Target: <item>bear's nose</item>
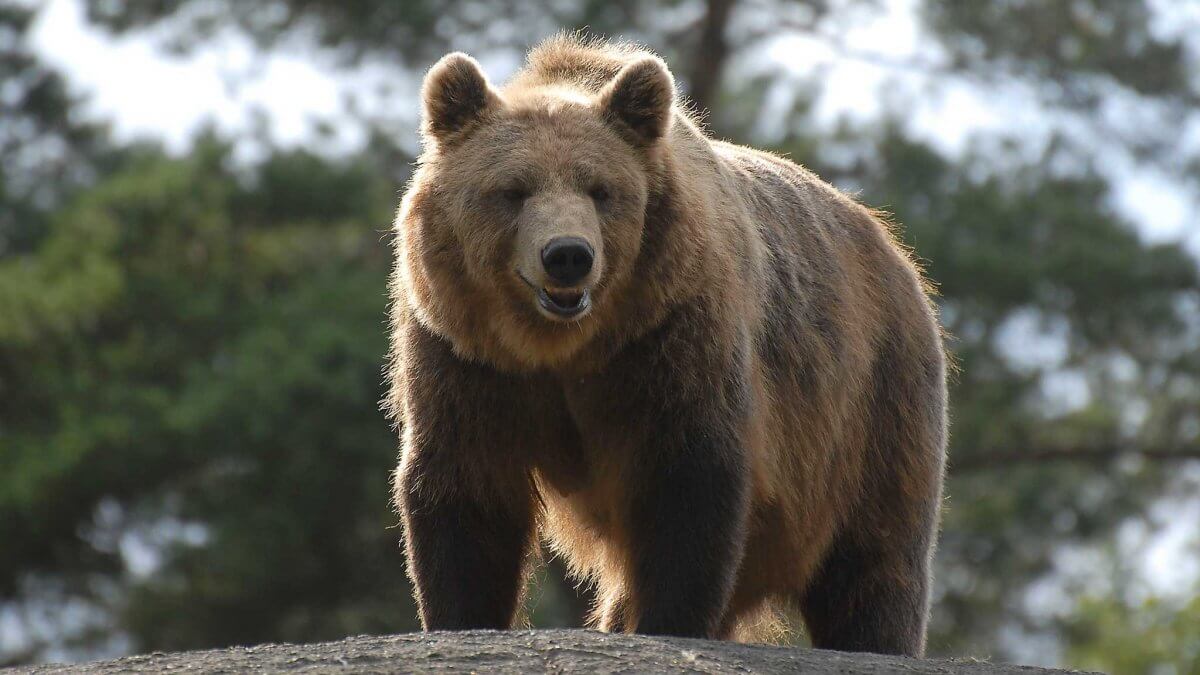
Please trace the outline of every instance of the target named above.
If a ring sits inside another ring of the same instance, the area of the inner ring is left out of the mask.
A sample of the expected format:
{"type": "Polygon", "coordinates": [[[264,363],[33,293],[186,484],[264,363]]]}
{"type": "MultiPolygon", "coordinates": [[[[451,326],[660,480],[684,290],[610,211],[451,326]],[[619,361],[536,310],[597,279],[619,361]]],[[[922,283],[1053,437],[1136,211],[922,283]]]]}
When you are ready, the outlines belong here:
{"type": "Polygon", "coordinates": [[[566,286],[574,285],[586,277],[592,268],[594,255],[592,247],[580,237],[561,237],[552,240],[542,249],[541,258],[545,271],[556,283],[566,286]]]}

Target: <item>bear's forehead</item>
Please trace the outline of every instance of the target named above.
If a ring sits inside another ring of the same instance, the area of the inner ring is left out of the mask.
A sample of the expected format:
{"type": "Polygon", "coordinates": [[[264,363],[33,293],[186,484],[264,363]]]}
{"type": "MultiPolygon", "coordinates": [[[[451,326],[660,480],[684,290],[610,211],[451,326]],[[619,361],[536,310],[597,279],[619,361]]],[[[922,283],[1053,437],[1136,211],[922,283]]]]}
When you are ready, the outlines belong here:
{"type": "Polygon", "coordinates": [[[620,137],[612,131],[591,110],[568,108],[552,109],[531,108],[513,110],[480,130],[464,150],[478,161],[502,170],[520,166],[555,173],[601,171],[605,166],[633,160],[633,156],[620,137]]]}
{"type": "Polygon", "coordinates": [[[553,105],[545,103],[510,107],[497,123],[518,141],[523,140],[527,142],[547,142],[557,139],[564,139],[576,142],[586,139],[599,144],[606,136],[607,127],[593,108],[568,101],[556,101],[553,105]]]}

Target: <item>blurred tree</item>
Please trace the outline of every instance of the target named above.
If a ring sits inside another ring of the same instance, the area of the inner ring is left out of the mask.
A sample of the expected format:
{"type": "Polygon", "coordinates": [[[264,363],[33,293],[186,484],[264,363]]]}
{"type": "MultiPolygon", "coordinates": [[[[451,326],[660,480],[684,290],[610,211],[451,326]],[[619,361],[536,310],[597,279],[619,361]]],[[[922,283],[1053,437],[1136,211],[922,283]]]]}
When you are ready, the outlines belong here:
{"type": "MultiPolygon", "coordinates": [[[[1027,590],[1059,573],[1058,552],[1103,544],[1172,489],[1175,462],[1200,456],[1200,289],[1196,261],[1176,244],[1146,244],[1110,204],[1112,153],[1182,179],[1196,176],[1195,148],[1174,141],[1197,90],[1185,31],[1164,29],[1160,4],[1148,0],[976,3],[922,0],[914,5],[928,47],[915,62],[863,51],[840,40],[846,26],[883,7],[879,0],[682,0],[667,2],[407,2],[87,0],[90,18],[112,31],[158,29],[184,50],[225,30],[241,30],[269,49],[313,38],[350,64],[386,58],[415,73],[448,49],[517,53],[554,30],[580,28],[647,41],[664,53],[721,135],[774,146],[875,205],[892,210],[941,291],[942,312],[960,368],[953,387],[953,446],[931,652],[1012,657],[1005,635],[1055,631],[1073,664],[1120,670],[1163,661],[1177,639],[1116,640],[1116,635],[1175,635],[1191,614],[1168,601],[1145,607],[1110,597],[1074,597],[1078,619],[1049,623],[1027,603],[1027,590]],[[823,132],[809,113],[822,81],[806,82],[776,139],[758,132],[775,73],[728,78],[730,64],[786,31],[822,41],[840,56],[928,74],[936,85],[1024,86],[1035,93],[1048,119],[1071,118],[1043,143],[980,137],[954,158],[915,138],[903,122],[905,100],[891,101],[890,121],[823,132]],[[1145,112],[1121,116],[1108,108],[1118,104],[1145,112]]],[[[0,596],[32,612],[44,598],[81,598],[100,613],[75,635],[90,645],[127,634],[134,649],[189,647],[406,629],[415,625],[387,507],[386,480],[397,446],[377,413],[387,252],[380,240],[400,177],[389,171],[412,158],[379,156],[375,144],[360,156],[334,160],[280,152],[255,167],[231,167],[227,148],[210,137],[179,161],[142,149],[97,170],[105,179],[66,206],[50,199],[36,237],[0,256],[0,443],[0,596]]],[[[545,573],[535,622],[577,621],[578,597],[545,573]]],[[[24,140],[55,137],[54,119],[70,120],[68,98],[57,98],[18,135],[24,140]]]]}
{"type": "Polygon", "coordinates": [[[1087,597],[1067,622],[1066,630],[1070,636],[1067,661],[1082,669],[1102,669],[1115,673],[1194,673],[1200,671],[1200,635],[1195,628],[1200,622],[1200,594],[1193,589],[1191,602],[1179,602],[1178,598],[1151,597],[1139,602],[1126,602],[1110,597],[1087,597]]]}
{"type": "Polygon", "coordinates": [[[44,230],[46,216],[71,190],[86,184],[115,159],[103,126],[78,120],[72,113],[76,101],[68,92],[60,74],[49,68],[32,53],[26,40],[27,31],[36,14],[33,8],[13,3],[0,3],[0,105],[0,205],[0,256],[16,251],[27,251],[36,243],[44,230]]]}
{"type": "Polygon", "coordinates": [[[365,164],[332,164],[303,153],[277,154],[241,180],[233,174],[225,147],[208,139],[182,161],[147,152],[55,215],[49,233],[36,252],[0,260],[0,379],[6,391],[0,413],[4,451],[0,457],[0,593],[7,597],[54,582],[62,593],[98,604],[142,645],[164,648],[327,637],[415,627],[388,505],[388,477],[396,454],[393,436],[378,412],[388,251],[381,238],[393,205],[391,192],[365,164]]]}

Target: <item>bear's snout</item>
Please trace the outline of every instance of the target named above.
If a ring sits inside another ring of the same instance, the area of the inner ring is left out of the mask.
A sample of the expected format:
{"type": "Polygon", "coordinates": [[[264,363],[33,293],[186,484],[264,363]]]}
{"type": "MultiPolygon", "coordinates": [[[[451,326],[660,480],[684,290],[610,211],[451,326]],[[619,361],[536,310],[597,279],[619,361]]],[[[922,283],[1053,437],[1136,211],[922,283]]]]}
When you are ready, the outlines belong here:
{"type": "Polygon", "coordinates": [[[574,286],[584,279],[592,269],[594,258],[594,250],[588,242],[579,237],[558,237],[550,241],[542,250],[540,255],[542,264],[546,273],[554,282],[563,286],[574,286]]]}

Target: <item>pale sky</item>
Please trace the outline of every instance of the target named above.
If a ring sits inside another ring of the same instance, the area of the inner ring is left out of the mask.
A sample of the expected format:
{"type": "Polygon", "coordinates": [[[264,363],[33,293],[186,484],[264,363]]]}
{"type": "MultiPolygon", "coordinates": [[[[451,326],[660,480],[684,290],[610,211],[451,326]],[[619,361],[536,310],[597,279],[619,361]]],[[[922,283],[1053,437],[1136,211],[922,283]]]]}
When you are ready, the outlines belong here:
{"type": "MultiPolygon", "coordinates": [[[[314,120],[340,118],[345,92],[373,92],[384,84],[391,92],[363,97],[368,106],[395,119],[405,148],[416,149],[416,78],[382,66],[365,65],[350,72],[336,70],[321,54],[303,46],[262,55],[243,35],[225,34],[187,56],[168,55],[156,49],[154,35],[111,37],[87,28],[78,0],[49,0],[31,32],[33,44],[44,56],[67,73],[75,90],[88,96],[88,114],[112,121],[117,138],[156,137],[174,151],[182,151],[197,129],[208,122],[229,133],[248,132],[254,124],[249,108],[260,105],[267,113],[272,139],[285,145],[306,144],[327,151],[352,149],[364,143],[362,129],[353,124],[336,124],[334,138],[318,142],[312,132],[314,120]]],[[[1043,138],[1056,126],[1070,123],[1047,116],[1018,84],[987,92],[966,86],[946,87],[929,97],[928,74],[894,69],[864,60],[841,59],[826,42],[793,33],[772,39],[730,67],[750,71],[772,68],[783,77],[804,77],[820,71],[826,75],[826,89],[817,107],[818,121],[829,125],[842,116],[861,121],[873,119],[881,109],[880,101],[899,92],[924,92],[923,103],[911,111],[910,125],[919,135],[950,151],[960,150],[973,132],[1019,130],[1027,138],[1043,138]]],[[[1196,220],[1197,202],[1176,185],[1151,171],[1113,161],[1109,167],[1116,179],[1115,202],[1151,240],[1187,240],[1192,249],[1200,252],[1200,222],[1196,220]]],[[[867,17],[844,37],[847,48],[886,57],[939,59],[926,45],[912,11],[914,0],[888,0],[886,13],[867,17]]],[[[1171,26],[1200,25],[1200,3],[1178,10],[1182,19],[1171,26]]],[[[504,79],[516,64],[483,63],[493,79],[504,79]]],[[[763,128],[771,133],[771,115],[764,115],[763,128]]],[[[240,150],[253,153],[253,145],[240,150]]]]}

